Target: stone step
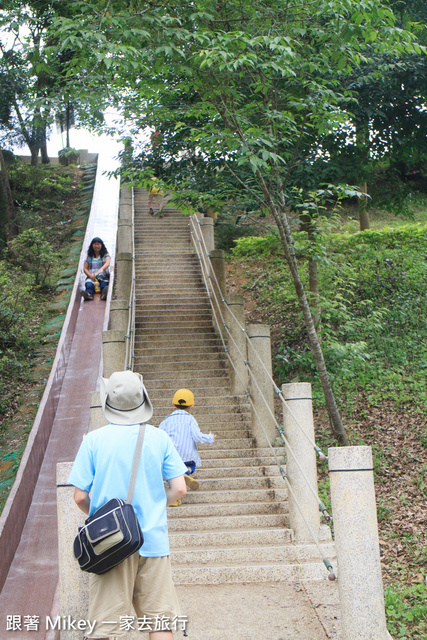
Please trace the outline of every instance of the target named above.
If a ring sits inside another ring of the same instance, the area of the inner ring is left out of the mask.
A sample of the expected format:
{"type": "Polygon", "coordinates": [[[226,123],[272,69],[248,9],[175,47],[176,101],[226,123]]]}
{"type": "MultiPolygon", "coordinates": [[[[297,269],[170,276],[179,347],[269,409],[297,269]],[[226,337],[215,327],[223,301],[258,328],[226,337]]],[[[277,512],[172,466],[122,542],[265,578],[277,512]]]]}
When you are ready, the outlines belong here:
{"type": "Polygon", "coordinates": [[[297,564],[255,564],[243,563],[236,566],[220,565],[209,567],[200,567],[196,565],[190,565],[184,568],[172,566],[174,583],[178,585],[191,584],[221,584],[288,581],[319,580],[327,579],[328,573],[321,561],[305,561],[297,564]]]}
{"type": "Polygon", "coordinates": [[[155,251],[165,253],[176,252],[190,253],[192,245],[190,239],[182,237],[182,238],[177,237],[175,241],[169,238],[173,234],[176,238],[177,234],[169,229],[166,233],[162,234],[157,233],[156,235],[151,237],[145,231],[143,234],[135,236],[135,242],[134,249],[136,254],[141,251],[148,249],[147,254],[155,251]]]}
{"type": "Polygon", "coordinates": [[[211,357],[204,360],[196,360],[184,362],[169,361],[164,361],[156,364],[156,363],[147,364],[135,358],[135,367],[142,370],[142,371],[147,370],[151,373],[164,372],[171,374],[187,372],[191,372],[193,373],[212,370],[219,374],[222,366],[224,369],[224,376],[228,373],[225,369],[225,359],[221,360],[221,354],[212,354],[211,357]]]}
{"type": "Polygon", "coordinates": [[[175,255],[181,253],[188,255],[198,256],[194,251],[192,241],[185,229],[177,225],[155,228],[146,226],[142,228],[142,233],[138,232],[135,237],[135,244],[134,246],[135,252],[146,258],[156,251],[160,253],[170,253],[175,255]]]}
{"type": "MultiPolygon", "coordinates": [[[[191,340],[187,346],[163,347],[155,347],[149,348],[140,346],[139,342],[137,347],[135,343],[134,353],[139,358],[143,357],[148,358],[162,358],[168,356],[173,358],[186,355],[189,353],[191,340]]],[[[221,342],[217,344],[207,344],[193,345],[192,353],[203,354],[213,354],[224,353],[224,348],[221,342]]]]}
{"type": "MultiPolygon", "coordinates": [[[[209,450],[207,447],[201,456],[203,464],[207,466],[209,461],[214,461],[214,466],[221,466],[217,463],[220,461],[221,463],[226,459],[239,459],[254,458],[258,460],[262,458],[267,460],[274,461],[274,458],[271,453],[271,449],[267,448],[246,448],[222,449],[220,455],[218,455],[218,451],[214,449],[209,450]]],[[[280,448],[274,448],[274,452],[278,458],[282,457],[283,459],[285,452],[285,447],[280,448]]],[[[215,445],[209,445],[212,447],[215,445]]]]}
{"type": "Polygon", "coordinates": [[[225,458],[226,457],[207,459],[205,453],[203,451],[202,463],[202,467],[198,467],[196,473],[197,479],[202,472],[205,477],[210,477],[209,473],[220,476],[222,471],[224,475],[230,472],[233,476],[233,470],[238,469],[254,469],[268,467],[276,468],[278,466],[274,462],[274,458],[270,457],[259,457],[225,458]]]}
{"type": "MultiPolygon", "coordinates": [[[[135,229],[137,229],[137,233],[136,237],[141,245],[145,245],[151,250],[154,242],[162,237],[167,243],[171,245],[171,252],[177,252],[177,243],[184,239],[193,244],[189,227],[184,220],[169,215],[167,220],[160,221],[151,219],[141,222],[140,225],[135,224],[135,229]]],[[[192,249],[187,249],[188,253],[192,249]]]]}
{"type": "MultiPolygon", "coordinates": [[[[228,377],[226,369],[214,368],[202,368],[201,364],[197,369],[189,370],[178,370],[172,371],[167,368],[158,371],[154,371],[149,367],[141,367],[135,366],[136,371],[143,374],[147,381],[162,382],[157,388],[163,384],[169,386],[172,382],[176,390],[180,388],[187,388],[193,391],[197,388],[197,378],[191,377],[197,375],[198,378],[206,380],[207,375],[212,380],[215,385],[219,384],[221,379],[225,378],[228,385],[228,377]]],[[[156,385],[152,385],[152,389],[156,385]]]]}
{"type": "Polygon", "coordinates": [[[161,295],[166,295],[165,290],[171,295],[171,301],[178,301],[196,299],[197,301],[199,292],[206,291],[205,281],[201,277],[197,276],[193,278],[183,278],[179,285],[179,297],[177,296],[176,285],[174,279],[179,266],[171,270],[169,277],[159,278],[147,278],[143,273],[136,277],[137,288],[137,292],[145,295],[154,293],[161,299],[161,295]]]}
{"type": "Polygon", "coordinates": [[[197,352],[190,353],[186,352],[182,353],[170,352],[166,355],[149,355],[143,354],[135,349],[135,359],[142,366],[146,365],[149,366],[166,363],[171,363],[175,364],[182,363],[191,363],[202,362],[206,363],[212,361],[216,363],[220,366],[223,366],[224,362],[227,361],[227,354],[223,351],[206,351],[201,353],[197,352]]]}
{"type": "Polygon", "coordinates": [[[190,255],[197,256],[192,250],[191,245],[186,245],[178,246],[172,250],[171,248],[162,244],[153,247],[146,243],[139,243],[134,246],[135,264],[138,264],[144,257],[147,261],[151,261],[154,265],[158,257],[165,259],[169,257],[173,260],[177,257],[185,258],[185,257],[190,255]]]}
{"type": "Polygon", "coordinates": [[[272,526],[277,527],[281,526],[288,527],[287,503],[271,502],[267,503],[257,502],[245,503],[194,504],[188,505],[184,503],[179,507],[169,507],[167,511],[168,521],[168,529],[170,533],[199,531],[208,532],[225,529],[231,531],[249,528],[255,529],[272,526]]]}
{"type": "Polygon", "coordinates": [[[283,501],[287,499],[287,489],[269,488],[248,490],[243,489],[211,491],[202,491],[188,492],[185,497],[185,504],[192,505],[192,504],[233,503],[258,502],[275,501],[273,500],[283,501]]]}
{"type": "MultiPolygon", "coordinates": [[[[217,435],[217,439],[223,441],[233,439],[247,439],[251,437],[251,432],[250,428],[245,420],[235,420],[233,421],[229,418],[224,418],[220,415],[218,419],[208,415],[198,419],[199,427],[203,433],[213,432],[217,435]]],[[[175,408],[171,406],[167,411],[157,411],[154,405],[154,419],[150,419],[150,423],[157,425],[167,417],[175,408]]]]}
{"type": "MultiPolygon", "coordinates": [[[[316,546],[312,544],[288,544],[250,547],[242,536],[241,545],[237,547],[228,547],[200,549],[174,549],[171,554],[172,565],[212,565],[216,567],[229,564],[242,566],[243,564],[260,563],[266,564],[275,563],[303,562],[311,560],[322,560],[316,546]]],[[[334,557],[335,553],[333,543],[326,543],[322,547],[326,557],[334,557]]]]}
{"type": "MultiPolygon", "coordinates": [[[[240,424],[236,419],[233,423],[230,419],[222,419],[222,421],[209,416],[205,416],[198,420],[199,426],[202,432],[207,433],[211,432],[216,434],[224,441],[221,434],[226,431],[229,424],[233,425],[233,429],[245,426],[245,421],[241,420],[240,424]]],[[[159,414],[158,417],[154,414],[154,420],[149,421],[157,427],[166,415],[164,416],[159,414]]],[[[211,447],[216,448],[216,444],[214,445],[205,445],[211,447]]],[[[235,450],[231,446],[229,450],[235,450]]],[[[239,439],[240,434],[236,435],[239,439]]],[[[203,447],[200,451],[204,451],[203,447]]]]}
{"type": "MultiPolygon", "coordinates": [[[[203,408],[199,407],[197,413],[196,418],[199,423],[218,421],[218,425],[224,423],[225,425],[223,429],[221,429],[222,435],[226,437],[227,427],[227,422],[236,426],[233,428],[239,428],[246,431],[250,429],[250,418],[249,414],[245,414],[236,410],[234,412],[232,407],[224,407],[223,410],[210,407],[203,408]]],[[[174,407],[169,404],[162,408],[159,403],[154,403],[150,394],[150,398],[152,401],[154,410],[159,414],[171,415],[169,414],[174,411],[174,407]]]]}
{"type": "Polygon", "coordinates": [[[187,265],[170,259],[167,266],[157,269],[155,264],[150,268],[147,266],[141,266],[137,261],[135,267],[135,271],[137,286],[144,288],[148,286],[154,287],[158,283],[165,286],[169,285],[173,292],[173,296],[170,302],[189,302],[182,296],[181,292],[184,286],[191,284],[196,284],[205,286],[205,281],[201,275],[200,270],[191,273],[187,265]],[[177,290],[177,285],[175,281],[177,272],[183,274],[179,281],[179,293],[177,290]]]}
{"type": "Polygon", "coordinates": [[[198,313],[202,312],[207,313],[211,313],[211,307],[208,298],[204,300],[196,299],[192,301],[187,301],[177,302],[173,300],[167,302],[163,301],[157,302],[145,303],[142,309],[136,309],[136,314],[143,313],[159,313],[163,311],[170,313],[186,313],[190,315],[196,312],[198,313]]]}
{"type": "Polygon", "coordinates": [[[223,439],[217,438],[214,443],[210,444],[198,444],[198,451],[205,451],[207,448],[210,452],[227,449],[238,449],[251,448],[255,446],[255,440],[252,438],[235,438],[223,439]]]}
{"type": "Polygon", "coordinates": [[[261,489],[269,489],[273,488],[282,489],[286,489],[285,482],[281,476],[268,477],[264,476],[254,477],[249,476],[245,477],[232,477],[205,479],[198,477],[200,487],[198,491],[198,495],[201,495],[208,491],[219,491],[252,490],[257,491],[261,489]]]}
{"type": "Polygon", "coordinates": [[[255,446],[255,439],[247,437],[249,438],[235,438],[223,439],[219,438],[215,440],[214,444],[198,444],[199,451],[203,451],[208,448],[211,451],[227,449],[238,449],[251,448],[255,446]]]}
{"type": "Polygon", "coordinates": [[[177,273],[173,273],[176,268],[182,269],[179,279],[179,286],[183,282],[195,279],[200,281],[203,280],[199,265],[191,263],[183,258],[179,259],[172,256],[165,256],[162,262],[150,260],[145,263],[137,258],[135,262],[135,271],[137,276],[143,278],[147,281],[148,277],[152,280],[165,280],[172,272],[174,276],[175,292],[176,296],[179,292],[176,288],[176,284],[175,280],[177,273]]]}
{"type": "MultiPolygon", "coordinates": [[[[149,247],[145,246],[142,242],[140,245],[135,247],[136,253],[135,263],[143,269],[149,269],[151,273],[156,274],[158,268],[164,269],[172,263],[180,264],[186,267],[191,274],[201,274],[199,257],[189,248],[184,253],[181,246],[179,251],[170,250],[161,252],[148,251],[149,247]],[[154,253],[157,253],[157,258],[154,260],[154,253]]],[[[179,275],[185,276],[187,274],[183,273],[179,275]]]]}
{"type": "Polygon", "coordinates": [[[191,314],[186,311],[182,312],[178,310],[167,313],[160,311],[152,312],[148,312],[144,309],[138,309],[135,314],[135,323],[136,327],[150,328],[161,327],[168,325],[180,325],[195,327],[212,327],[212,314],[204,310],[194,310],[191,314]]]}
{"type": "MultiPolygon", "coordinates": [[[[136,310],[144,309],[144,305],[149,305],[154,303],[161,304],[167,304],[168,302],[176,297],[172,286],[169,288],[157,286],[151,289],[147,287],[146,290],[142,287],[136,290],[136,310]]],[[[196,299],[205,302],[210,299],[207,296],[205,287],[180,289],[182,296],[189,300],[196,299]]]]}
{"type": "MultiPolygon", "coordinates": [[[[210,304],[209,298],[206,289],[205,282],[200,278],[183,279],[180,283],[180,295],[177,297],[176,288],[171,275],[161,278],[147,277],[147,273],[136,274],[137,292],[137,300],[141,297],[154,297],[159,299],[152,302],[152,306],[165,304],[169,307],[179,307],[190,310],[197,307],[201,304],[205,306],[210,304]],[[166,295],[169,295],[169,299],[165,300],[166,295]],[[192,291],[194,293],[184,293],[192,291]]],[[[178,266],[175,268],[175,272],[182,268],[178,266]]]]}
{"type": "MultiPolygon", "coordinates": [[[[246,413],[250,412],[249,404],[244,402],[244,399],[241,400],[237,397],[229,395],[229,393],[218,396],[218,394],[212,395],[209,389],[206,389],[206,393],[201,397],[200,391],[195,398],[195,409],[193,410],[193,414],[196,420],[200,412],[205,413],[210,409],[219,407],[218,405],[225,408],[229,411],[234,409],[241,413],[246,413]]],[[[170,408],[170,404],[174,393],[170,394],[166,394],[161,390],[156,390],[156,393],[150,393],[150,400],[157,399],[162,404],[156,403],[156,409],[164,405],[170,408]],[[168,402],[164,403],[165,398],[168,398],[168,402]]]]}
{"type": "MultiPolygon", "coordinates": [[[[199,425],[212,424],[217,425],[215,430],[221,438],[225,438],[230,437],[238,431],[245,435],[240,437],[248,437],[251,428],[249,415],[235,411],[230,408],[226,412],[226,408],[222,411],[211,408],[203,412],[198,412],[196,418],[199,425]]],[[[166,406],[162,405],[154,400],[151,393],[149,392],[150,399],[153,405],[154,415],[168,417],[175,409],[170,400],[166,406]]]]}
{"type": "Polygon", "coordinates": [[[165,334],[169,335],[179,331],[187,332],[193,332],[198,334],[202,333],[206,333],[208,334],[213,332],[213,326],[211,320],[202,323],[192,322],[188,320],[184,322],[175,322],[171,321],[167,322],[136,322],[135,325],[136,331],[145,330],[150,333],[156,333],[162,330],[165,334]]]}
{"type": "Polygon", "coordinates": [[[145,372],[135,367],[136,372],[143,374],[145,383],[147,383],[148,392],[152,389],[169,389],[173,388],[174,392],[180,388],[188,388],[195,392],[199,389],[205,387],[205,384],[210,384],[210,388],[223,388],[229,390],[229,378],[222,372],[217,375],[212,375],[218,372],[209,371],[209,377],[195,377],[187,372],[181,375],[166,376],[162,373],[155,373],[145,372]]]}
{"type": "Polygon", "coordinates": [[[176,533],[170,532],[169,535],[170,546],[173,551],[180,549],[203,547],[207,548],[214,547],[219,544],[223,547],[228,546],[239,546],[244,542],[245,546],[286,544],[293,540],[292,529],[272,527],[270,528],[244,529],[234,530],[230,531],[228,528],[223,530],[216,530],[212,532],[204,532],[190,533],[180,532],[176,533]]]}
{"type": "MultiPolygon", "coordinates": [[[[157,292],[153,289],[153,291],[146,291],[138,290],[136,293],[136,305],[135,312],[144,312],[145,308],[153,305],[164,306],[168,304],[175,297],[172,289],[168,292],[165,288],[157,292]]],[[[188,295],[182,294],[189,300],[196,299],[202,303],[210,302],[206,294],[206,290],[201,289],[195,292],[188,290],[188,295]]]]}
{"type": "Polygon", "coordinates": [[[156,340],[152,339],[146,339],[136,336],[134,350],[150,356],[150,352],[160,354],[170,352],[177,349],[183,351],[190,351],[193,349],[212,349],[216,351],[224,349],[222,341],[214,336],[204,336],[200,335],[193,338],[182,339],[178,338],[169,340],[158,335],[156,340]]]}
{"type": "MultiPolygon", "coordinates": [[[[216,386],[212,385],[208,388],[202,386],[204,381],[199,381],[199,385],[195,394],[195,400],[197,405],[203,402],[203,398],[210,396],[213,392],[218,397],[228,397],[230,391],[228,384],[223,384],[223,378],[218,379],[219,384],[216,386]]],[[[150,394],[150,398],[163,399],[166,404],[169,400],[171,403],[174,394],[178,388],[174,381],[169,381],[168,385],[166,385],[166,380],[164,386],[159,384],[156,386],[151,385],[149,390],[150,394]]]]}
{"type": "Polygon", "coordinates": [[[278,466],[270,465],[255,465],[253,466],[248,466],[218,467],[208,468],[198,467],[194,475],[199,481],[217,478],[238,478],[279,476],[280,472],[278,466]]]}

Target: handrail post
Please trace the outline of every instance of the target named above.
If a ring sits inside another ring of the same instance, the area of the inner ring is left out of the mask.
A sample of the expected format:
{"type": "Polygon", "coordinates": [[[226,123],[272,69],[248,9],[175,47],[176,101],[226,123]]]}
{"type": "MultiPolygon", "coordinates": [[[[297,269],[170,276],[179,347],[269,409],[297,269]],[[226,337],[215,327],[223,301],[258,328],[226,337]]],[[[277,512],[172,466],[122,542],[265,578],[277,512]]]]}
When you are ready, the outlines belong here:
{"type": "Polygon", "coordinates": [[[90,431],[92,431],[102,427],[108,424],[108,421],[105,417],[102,409],[99,391],[91,391],[90,394],[90,431]]]}
{"type": "Polygon", "coordinates": [[[341,611],[341,623],[343,638],[347,640],[385,640],[389,638],[386,626],[382,578],[380,562],[378,529],[373,472],[372,450],[370,446],[333,447],[328,449],[332,507],[338,568],[338,586],[341,611]]]}
{"type": "Polygon", "coordinates": [[[119,218],[118,222],[117,233],[117,253],[131,253],[132,249],[132,220],[128,218],[119,218]]]}
{"type": "Polygon", "coordinates": [[[130,313],[129,305],[129,301],[120,299],[110,301],[110,306],[109,329],[121,331],[126,332],[128,327],[129,311],[130,313]]]}
{"type": "Polygon", "coordinates": [[[252,433],[257,442],[257,447],[266,447],[266,432],[269,443],[273,443],[276,436],[276,427],[271,412],[274,417],[274,403],[273,390],[271,382],[265,375],[265,371],[260,361],[263,363],[269,373],[272,374],[270,326],[261,324],[253,324],[247,326],[247,333],[260,359],[256,357],[253,349],[248,346],[248,360],[251,373],[249,384],[250,394],[256,410],[251,409],[252,419],[252,433]],[[253,375],[256,385],[252,378],[253,375]]]}
{"type": "MultiPolygon", "coordinates": [[[[225,309],[222,300],[224,298],[226,291],[225,258],[225,254],[223,250],[211,250],[209,253],[209,257],[215,278],[211,278],[211,283],[215,296],[212,301],[215,305],[215,297],[218,304],[218,313],[217,322],[221,324],[221,315],[223,318],[225,309]]],[[[218,332],[225,337],[224,327],[220,326],[215,327],[218,332]]]]}
{"type": "Polygon", "coordinates": [[[215,245],[214,244],[214,222],[212,218],[204,217],[200,219],[200,228],[204,241],[206,247],[206,251],[209,253],[214,250],[215,245]]]}
{"type": "Polygon", "coordinates": [[[120,207],[125,204],[131,204],[132,202],[133,192],[133,188],[125,185],[126,186],[121,186],[120,190],[119,199],[119,205],[120,207]]]}
{"type": "Polygon", "coordinates": [[[247,349],[246,336],[241,327],[245,327],[244,306],[244,299],[242,295],[232,294],[225,298],[226,306],[226,322],[232,339],[228,340],[228,352],[231,360],[234,366],[229,366],[231,393],[235,395],[242,395],[248,387],[248,371],[244,360],[247,360],[247,349]],[[233,314],[236,319],[231,315],[233,314]]]}
{"type": "Polygon", "coordinates": [[[117,253],[115,263],[115,284],[114,288],[116,299],[122,299],[129,300],[131,290],[132,280],[133,256],[129,251],[125,253],[117,253]]]}
{"type": "Polygon", "coordinates": [[[290,492],[288,497],[290,525],[294,532],[294,537],[297,542],[311,541],[312,537],[297,506],[297,502],[312,530],[318,535],[320,524],[320,517],[319,506],[315,497],[307,484],[307,480],[312,488],[317,495],[317,474],[316,455],[313,447],[307,439],[301,433],[301,428],[310,439],[314,441],[314,429],[312,407],[311,383],[289,383],[282,385],[282,392],[295,420],[285,405],[283,415],[284,434],[286,439],[286,469],[288,480],[294,495],[290,492]],[[293,456],[289,452],[289,447],[295,456],[307,479],[305,479],[293,456]],[[295,418],[299,423],[299,428],[295,418]]]}
{"type": "Polygon", "coordinates": [[[120,371],[124,369],[125,365],[125,356],[126,352],[125,339],[125,333],[122,331],[117,331],[110,330],[102,332],[103,373],[103,377],[108,378],[116,371],[120,371]]]}

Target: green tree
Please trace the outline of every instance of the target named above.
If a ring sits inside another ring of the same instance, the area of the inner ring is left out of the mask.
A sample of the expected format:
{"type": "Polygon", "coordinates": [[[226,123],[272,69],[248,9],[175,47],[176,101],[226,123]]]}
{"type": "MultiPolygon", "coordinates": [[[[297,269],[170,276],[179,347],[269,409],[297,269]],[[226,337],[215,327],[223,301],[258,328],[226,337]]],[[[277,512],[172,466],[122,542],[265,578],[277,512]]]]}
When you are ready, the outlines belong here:
{"type": "MultiPolygon", "coordinates": [[[[8,240],[18,233],[18,228],[14,203],[8,175],[7,168],[3,153],[1,142],[0,143],[0,213],[4,212],[4,220],[2,220],[3,216],[0,215],[0,237],[3,241],[8,240]]],[[[11,104],[9,92],[9,85],[4,75],[0,74],[0,130],[10,128],[11,112],[11,104]]]]}
{"type": "Polygon", "coordinates": [[[343,80],[374,53],[392,51],[403,53],[412,47],[410,35],[395,28],[395,19],[391,11],[376,0],[322,0],[291,2],[268,0],[253,3],[204,0],[186,5],[173,1],[164,6],[157,3],[111,3],[100,19],[100,5],[96,2],[85,2],[72,20],[61,20],[56,31],[66,45],[75,48],[78,40],[86,51],[95,40],[98,44],[97,54],[110,57],[109,67],[115,70],[110,85],[129,122],[139,131],[147,126],[165,136],[184,131],[187,168],[198,157],[215,177],[215,185],[226,175],[227,198],[238,199],[243,191],[263,210],[269,211],[274,218],[293,280],[311,346],[316,362],[334,432],[340,443],[347,444],[347,438],[335,401],[306,294],[299,273],[288,217],[289,204],[298,174],[302,177],[309,149],[314,155],[322,137],[348,124],[348,109],[353,97],[351,90],[344,87],[343,80]]]}

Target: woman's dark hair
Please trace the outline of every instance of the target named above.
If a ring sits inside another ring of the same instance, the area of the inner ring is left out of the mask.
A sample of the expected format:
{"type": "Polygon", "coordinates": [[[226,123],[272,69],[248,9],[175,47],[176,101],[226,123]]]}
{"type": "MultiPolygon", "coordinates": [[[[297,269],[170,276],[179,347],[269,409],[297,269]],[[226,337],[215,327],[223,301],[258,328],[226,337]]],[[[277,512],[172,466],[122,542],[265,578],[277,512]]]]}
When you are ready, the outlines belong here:
{"type": "Polygon", "coordinates": [[[93,242],[97,242],[101,243],[102,246],[100,252],[100,256],[103,257],[108,251],[102,239],[98,237],[96,237],[91,240],[88,250],[88,256],[91,257],[95,257],[95,255],[93,247],[93,242]]]}

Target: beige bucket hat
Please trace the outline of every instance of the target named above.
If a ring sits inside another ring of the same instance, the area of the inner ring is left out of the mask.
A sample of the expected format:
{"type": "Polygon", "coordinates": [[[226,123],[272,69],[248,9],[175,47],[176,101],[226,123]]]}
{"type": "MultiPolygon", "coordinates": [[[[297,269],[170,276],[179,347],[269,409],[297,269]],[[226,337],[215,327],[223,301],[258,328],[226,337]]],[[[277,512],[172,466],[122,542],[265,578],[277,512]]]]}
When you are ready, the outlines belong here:
{"type": "Polygon", "coordinates": [[[153,412],[153,408],[144,385],[142,376],[137,373],[129,371],[120,371],[114,373],[108,378],[101,378],[100,391],[101,404],[106,419],[115,424],[126,425],[141,423],[146,422],[152,417],[153,412]]]}

